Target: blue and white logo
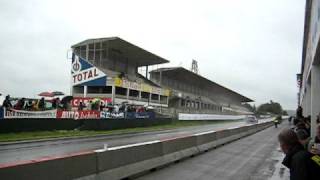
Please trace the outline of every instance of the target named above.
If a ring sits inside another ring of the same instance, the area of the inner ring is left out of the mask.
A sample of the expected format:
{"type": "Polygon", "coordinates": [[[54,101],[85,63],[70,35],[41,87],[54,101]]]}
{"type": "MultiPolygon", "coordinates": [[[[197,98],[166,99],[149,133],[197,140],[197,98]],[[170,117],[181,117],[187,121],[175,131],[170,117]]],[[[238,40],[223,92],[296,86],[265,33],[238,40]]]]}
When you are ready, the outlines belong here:
{"type": "Polygon", "coordinates": [[[74,54],[73,53],[72,64],[72,68],[71,72],[72,78],[72,84],[73,86],[77,85],[84,86],[106,86],[106,82],[107,78],[106,74],[91,64],[89,62],[74,54]]]}

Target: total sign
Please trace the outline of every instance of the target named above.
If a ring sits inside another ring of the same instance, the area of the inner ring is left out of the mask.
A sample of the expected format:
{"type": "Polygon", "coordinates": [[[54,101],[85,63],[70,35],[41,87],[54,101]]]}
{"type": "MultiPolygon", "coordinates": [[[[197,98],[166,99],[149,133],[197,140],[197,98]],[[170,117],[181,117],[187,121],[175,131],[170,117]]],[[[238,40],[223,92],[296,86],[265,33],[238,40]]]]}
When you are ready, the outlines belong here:
{"type": "Polygon", "coordinates": [[[72,78],[72,84],[73,86],[77,85],[84,86],[106,86],[106,75],[102,71],[95,67],[87,61],[78,56],[74,54],[73,53],[72,64],[72,72],[71,70],[72,78]]]}

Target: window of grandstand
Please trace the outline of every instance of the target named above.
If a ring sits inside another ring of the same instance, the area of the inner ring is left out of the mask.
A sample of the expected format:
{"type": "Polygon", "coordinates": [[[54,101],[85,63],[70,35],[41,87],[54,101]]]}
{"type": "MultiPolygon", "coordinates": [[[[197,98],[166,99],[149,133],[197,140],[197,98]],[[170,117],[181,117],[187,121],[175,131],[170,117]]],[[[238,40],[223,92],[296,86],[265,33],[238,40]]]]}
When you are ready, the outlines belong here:
{"type": "Polygon", "coordinates": [[[159,95],[157,94],[152,94],[151,96],[151,100],[159,100],[159,95]]]}
{"type": "Polygon", "coordinates": [[[162,104],[166,104],[167,102],[168,97],[166,96],[164,96],[160,95],[160,101],[162,104]]]}
{"type": "Polygon", "coordinates": [[[93,93],[98,94],[99,92],[99,87],[92,86],[88,86],[87,91],[89,93],[93,93]]]}
{"type": "Polygon", "coordinates": [[[93,62],[94,58],[94,51],[92,50],[93,51],[89,50],[88,59],[90,62],[93,62]]]}
{"type": "Polygon", "coordinates": [[[95,63],[99,64],[100,66],[101,62],[100,64],[101,61],[102,51],[101,47],[102,49],[101,42],[98,43],[95,43],[95,47],[94,48],[95,52],[94,57],[95,63]]]}
{"type": "Polygon", "coordinates": [[[81,46],[80,49],[80,55],[81,57],[86,59],[86,46],[81,46]]]}
{"type": "Polygon", "coordinates": [[[117,87],[116,86],[115,94],[118,95],[126,96],[127,94],[127,88],[117,87]]]}
{"type": "Polygon", "coordinates": [[[130,97],[134,97],[138,98],[139,96],[139,91],[130,89],[129,91],[129,95],[130,97]]]}
{"type": "Polygon", "coordinates": [[[95,53],[95,58],[94,58],[96,63],[99,62],[100,62],[101,56],[101,51],[100,50],[96,50],[95,53]]]}
{"type": "Polygon", "coordinates": [[[186,102],[185,101],[184,99],[181,99],[181,107],[185,107],[186,102]]]}
{"type": "Polygon", "coordinates": [[[74,86],[73,89],[73,93],[78,94],[83,94],[84,92],[84,87],[82,86],[74,86]]]}
{"type": "Polygon", "coordinates": [[[74,52],[75,54],[80,55],[80,47],[76,47],[74,50],[74,52]]]}
{"type": "Polygon", "coordinates": [[[190,101],[188,100],[186,100],[186,107],[190,107],[190,101]]]}
{"type": "Polygon", "coordinates": [[[150,93],[146,92],[141,92],[141,98],[144,99],[149,99],[150,93]]]}
{"type": "MultiPolygon", "coordinates": [[[[101,59],[104,60],[106,60],[107,56],[107,52],[106,49],[102,49],[101,52],[101,59]]],[[[102,61],[102,62],[103,62],[104,61],[102,61]]]]}

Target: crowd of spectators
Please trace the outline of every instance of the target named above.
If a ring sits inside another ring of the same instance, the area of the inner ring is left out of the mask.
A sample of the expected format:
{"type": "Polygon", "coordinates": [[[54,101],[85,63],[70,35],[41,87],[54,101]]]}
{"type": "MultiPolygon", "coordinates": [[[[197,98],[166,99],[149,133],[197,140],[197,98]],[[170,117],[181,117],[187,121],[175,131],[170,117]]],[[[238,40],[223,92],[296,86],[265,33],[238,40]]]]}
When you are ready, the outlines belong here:
{"type": "Polygon", "coordinates": [[[23,110],[30,111],[41,111],[54,109],[63,108],[63,106],[60,102],[60,99],[58,98],[54,98],[50,100],[45,100],[43,97],[39,99],[29,99],[22,97],[24,98],[11,98],[10,95],[7,95],[4,100],[1,106],[7,109],[23,110]]]}
{"type": "Polygon", "coordinates": [[[278,139],[280,143],[280,147],[285,154],[285,157],[282,163],[284,165],[290,169],[290,180],[318,180],[320,176],[320,127],[319,120],[317,120],[317,124],[316,135],[312,138],[310,133],[311,131],[311,126],[310,124],[311,120],[310,116],[306,117],[303,117],[302,109],[300,106],[297,110],[296,117],[289,117],[289,124],[293,123],[291,128],[285,129],[278,135],[278,139]]]}
{"type": "Polygon", "coordinates": [[[100,111],[104,111],[112,113],[116,113],[133,112],[145,112],[150,111],[150,109],[144,106],[138,105],[133,105],[124,103],[122,104],[116,104],[114,105],[110,104],[106,104],[102,101],[96,100],[90,100],[90,101],[86,103],[80,102],[78,106],[78,110],[91,110],[100,111]]]}
{"type": "Polygon", "coordinates": [[[28,111],[40,111],[57,109],[66,110],[78,110],[80,111],[85,110],[102,111],[106,111],[112,113],[138,112],[145,112],[150,111],[150,107],[147,107],[139,105],[133,105],[125,103],[112,105],[113,104],[106,104],[98,98],[93,99],[85,103],[81,101],[77,107],[72,108],[70,102],[65,101],[58,98],[53,98],[49,100],[45,100],[43,97],[39,99],[16,98],[12,98],[8,94],[3,101],[2,106],[7,109],[23,110],[28,111]]]}

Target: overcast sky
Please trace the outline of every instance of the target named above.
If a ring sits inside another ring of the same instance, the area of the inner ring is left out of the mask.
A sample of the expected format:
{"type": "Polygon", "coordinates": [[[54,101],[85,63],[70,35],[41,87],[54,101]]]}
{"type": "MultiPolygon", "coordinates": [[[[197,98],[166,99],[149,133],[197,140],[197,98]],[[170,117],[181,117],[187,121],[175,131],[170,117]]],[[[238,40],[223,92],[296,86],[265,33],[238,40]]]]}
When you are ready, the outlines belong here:
{"type": "Polygon", "coordinates": [[[71,45],[90,38],[117,36],[169,60],[171,66],[181,65],[190,70],[192,58],[197,60],[201,75],[224,86],[255,100],[257,105],[271,100],[280,102],[285,109],[295,109],[297,96],[296,73],[300,72],[302,48],[304,9],[305,4],[304,0],[196,0],[192,1],[182,0],[152,0],[103,1],[93,0],[88,1],[74,0],[67,1],[59,0],[0,0],[0,7],[0,93],[15,96],[35,97],[39,93],[43,91],[57,90],[69,93],[70,89],[70,62],[67,58],[67,53],[71,45]]]}

